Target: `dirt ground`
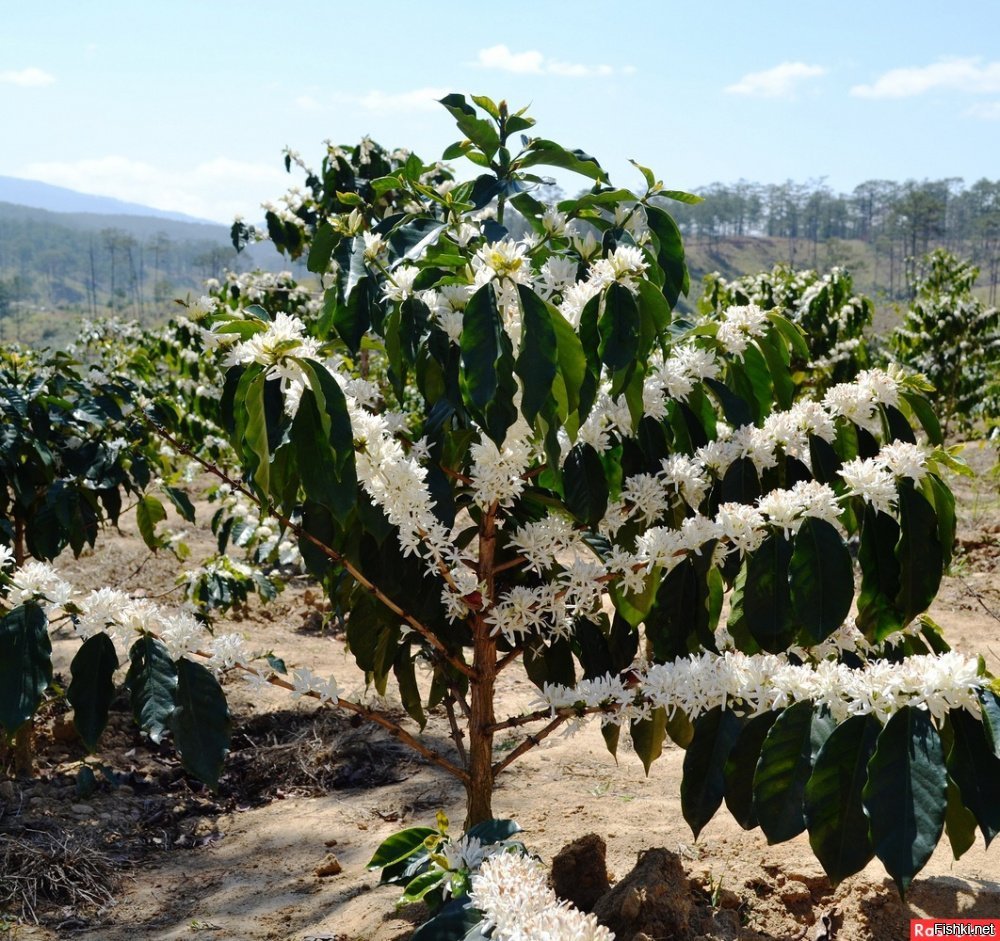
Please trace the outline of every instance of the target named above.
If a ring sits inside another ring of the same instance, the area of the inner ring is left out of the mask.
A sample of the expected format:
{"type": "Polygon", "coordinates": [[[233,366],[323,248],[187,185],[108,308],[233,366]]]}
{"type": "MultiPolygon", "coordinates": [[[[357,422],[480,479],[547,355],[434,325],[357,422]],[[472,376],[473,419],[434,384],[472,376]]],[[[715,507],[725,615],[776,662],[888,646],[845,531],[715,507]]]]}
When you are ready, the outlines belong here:
{"type": "MultiPolygon", "coordinates": [[[[124,702],[117,703],[111,727],[89,773],[80,774],[82,752],[64,715],[49,715],[40,729],[42,775],[32,783],[0,782],[0,837],[49,845],[56,869],[70,852],[100,860],[104,879],[115,873],[109,897],[60,905],[38,900],[39,925],[0,916],[0,939],[123,941],[203,938],[221,941],[392,941],[406,938],[423,916],[419,908],[396,911],[397,887],[381,887],[364,866],[381,839],[404,826],[428,823],[441,808],[458,824],[464,816],[463,795],[453,781],[382,734],[274,688],[261,695],[234,681],[227,689],[236,724],[232,749],[218,795],[185,777],[168,745],[152,746],[135,733],[124,702]]],[[[617,763],[608,753],[596,725],[570,738],[554,737],[502,775],[494,800],[494,813],[519,820],[526,844],[547,860],[582,834],[597,833],[607,841],[609,870],[619,879],[631,871],[642,851],[661,846],[678,854],[699,895],[731,913],[717,918],[711,938],[865,941],[908,937],[910,917],[1000,917],[1000,857],[979,842],[955,863],[945,839],[903,903],[877,861],[833,891],[812,856],[805,836],[770,848],[759,831],[744,833],[722,809],[695,843],[680,813],[679,791],[683,752],[670,745],[646,778],[639,759],[622,747],[617,763]]],[[[931,612],[955,648],[986,654],[993,672],[1000,672],[1000,512],[996,480],[955,481],[960,506],[959,554],[931,612]]],[[[276,601],[220,628],[242,630],[253,644],[360,689],[362,681],[338,635],[322,631],[318,592],[304,584],[290,586],[276,601]]],[[[80,585],[112,584],[169,601],[177,564],[168,558],[149,560],[138,538],[107,534],[93,555],[63,563],[66,576],[80,585]]],[[[514,677],[501,696],[499,715],[516,714],[533,698],[530,683],[514,677]]],[[[424,736],[444,750],[449,745],[444,713],[432,715],[424,736]]],[[[993,451],[972,446],[966,457],[984,472],[996,461],[993,451]]],[[[17,856],[0,857],[4,879],[21,872],[17,856]]],[[[56,657],[66,658],[73,642],[56,638],[56,657]]],[[[195,557],[209,540],[194,533],[195,557]]]]}

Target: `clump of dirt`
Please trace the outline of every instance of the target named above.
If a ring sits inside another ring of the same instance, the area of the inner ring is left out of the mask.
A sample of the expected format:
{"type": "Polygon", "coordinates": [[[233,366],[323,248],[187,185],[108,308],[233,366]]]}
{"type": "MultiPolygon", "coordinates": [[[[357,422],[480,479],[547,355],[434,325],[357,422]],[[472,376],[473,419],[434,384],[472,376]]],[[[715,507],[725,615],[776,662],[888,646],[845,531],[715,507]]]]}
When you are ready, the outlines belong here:
{"type": "Polygon", "coordinates": [[[551,870],[552,887],[558,897],[570,902],[582,911],[590,912],[595,904],[610,888],[606,859],[606,842],[597,834],[588,834],[566,845],[553,859],[551,870]]]}

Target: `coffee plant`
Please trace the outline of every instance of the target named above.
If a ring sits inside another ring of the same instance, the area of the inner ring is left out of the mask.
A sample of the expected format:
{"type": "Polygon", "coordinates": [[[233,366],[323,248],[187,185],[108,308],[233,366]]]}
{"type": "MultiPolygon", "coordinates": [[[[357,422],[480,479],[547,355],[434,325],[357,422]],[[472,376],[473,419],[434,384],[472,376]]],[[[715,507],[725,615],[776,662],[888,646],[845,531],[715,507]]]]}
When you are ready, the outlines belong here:
{"type": "Polygon", "coordinates": [[[929,396],[943,421],[946,433],[954,430],[967,434],[1000,415],[1000,309],[987,306],[973,291],[980,269],[941,248],[922,258],[909,260],[907,274],[908,287],[912,298],[903,323],[891,336],[891,350],[898,361],[923,374],[934,387],[929,396]]]}
{"type": "MultiPolygon", "coordinates": [[[[385,728],[464,785],[468,828],[493,819],[493,782],[552,732],[595,715],[611,752],[626,733],[647,770],[669,738],[686,749],[681,807],[696,836],[724,803],[739,823],[779,843],[807,830],[814,853],[835,883],[878,856],[903,892],[946,831],[957,856],[971,845],[977,825],[988,843],[999,830],[1000,698],[981,661],[954,654],[926,615],[955,542],[954,501],[943,475],[962,466],[946,448],[921,380],[881,369],[861,369],[850,382],[813,383],[801,371],[848,339],[840,330],[818,351],[788,316],[752,303],[728,305],[715,316],[691,325],[672,312],[689,283],[681,237],[662,200],[695,198],[665,188],[646,167],[642,194],[614,187],[594,157],[530,134],[535,121],[485,97],[442,99],[462,135],[444,159],[470,159],[478,175],[461,183],[439,165],[364,142],[349,158],[336,148],[268,223],[272,238],[324,280],[323,315],[313,323],[256,306],[213,311],[204,322],[229,351],[221,410],[245,480],[229,482],[298,537],[305,561],[345,612],[348,648],[379,694],[393,677],[408,715],[422,728],[429,708],[443,707],[452,730],[453,750],[432,747],[380,710],[343,698],[334,684],[299,671],[293,684],[385,728]],[[517,667],[538,687],[537,709],[506,717],[496,715],[496,685],[517,667]],[[591,190],[551,206],[540,200],[546,166],[587,177],[591,190]],[[384,361],[385,383],[360,378],[362,352],[384,361]],[[493,739],[510,730],[524,735],[512,750],[497,754],[493,739]],[[515,212],[532,236],[515,242],[505,224],[515,212]]],[[[812,294],[846,289],[831,280],[812,294]]],[[[286,682],[264,668],[257,680],[286,682]]]]}
{"type": "Polygon", "coordinates": [[[823,275],[811,270],[796,270],[788,265],[778,264],[771,271],[727,281],[717,273],[706,275],[703,295],[697,306],[702,313],[717,317],[732,305],[753,304],[764,310],[777,310],[783,313],[802,330],[808,349],[808,357],[793,356],[791,366],[794,381],[818,393],[836,384],[851,380],[866,366],[872,365],[863,332],[871,326],[874,310],[871,300],[855,293],[851,276],[844,268],[835,268],[823,275]]]}

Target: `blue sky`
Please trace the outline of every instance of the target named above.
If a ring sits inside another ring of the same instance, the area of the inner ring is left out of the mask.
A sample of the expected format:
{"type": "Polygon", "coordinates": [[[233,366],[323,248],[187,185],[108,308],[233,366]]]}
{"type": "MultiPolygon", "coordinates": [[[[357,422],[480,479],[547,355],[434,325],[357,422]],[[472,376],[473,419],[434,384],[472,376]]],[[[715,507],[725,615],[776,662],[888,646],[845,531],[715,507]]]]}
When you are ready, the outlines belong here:
{"type": "Polygon", "coordinates": [[[287,144],[318,164],[324,139],[353,144],[365,133],[387,146],[406,146],[430,161],[457,137],[448,114],[432,100],[454,90],[530,105],[540,135],[594,154],[622,186],[638,185],[629,157],[653,167],[672,189],[744,178],[765,183],[825,177],[833,188],[845,191],[870,178],[1000,177],[1000,3],[995,0],[876,0],[824,3],[782,0],[633,2],[616,9],[608,2],[454,2],[448,6],[391,0],[375,3],[172,0],[164,3],[50,0],[45,4],[7,4],[0,29],[0,175],[25,177],[221,221],[240,213],[256,219],[261,201],[276,198],[292,181],[282,170],[281,151],[287,144]]]}

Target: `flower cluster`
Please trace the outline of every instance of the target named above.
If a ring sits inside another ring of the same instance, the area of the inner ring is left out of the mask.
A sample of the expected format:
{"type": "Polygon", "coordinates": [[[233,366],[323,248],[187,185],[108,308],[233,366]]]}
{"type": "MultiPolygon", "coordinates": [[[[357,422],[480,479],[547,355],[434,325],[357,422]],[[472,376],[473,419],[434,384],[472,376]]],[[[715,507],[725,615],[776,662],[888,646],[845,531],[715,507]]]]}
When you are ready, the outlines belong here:
{"type": "Polygon", "coordinates": [[[607,928],[599,924],[593,914],[584,914],[567,903],[559,901],[554,892],[547,884],[547,874],[542,864],[532,857],[514,852],[496,854],[486,860],[477,874],[472,877],[470,901],[484,916],[483,927],[496,941],[613,941],[615,935],[607,928]]]}
{"type": "Polygon", "coordinates": [[[811,701],[816,707],[826,707],[838,723],[854,715],[875,715],[882,723],[904,706],[920,707],[940,720],[949,710],[964,709],[978,716],[980,707],[975,692],[984,682],[976,659],[955,652],[910,656],[900,663],[884,659],[867,660],[857,669],[833,660],[796,664],[774,654],[745,654],[728,650],[720,655],[706,653],[646,667],[638,672],[638,682],[627,689],[619,678],[608,676],[569,687],[545,684],[539,702],[553,710],[582,707],[605,710],[604,721],[618,723],[645,716],[652,707],[663,707],[671,714],[678,709],[692,719],[716,707],[733,707],[751,715],[781,709],[795,702],[811,701]]]}

